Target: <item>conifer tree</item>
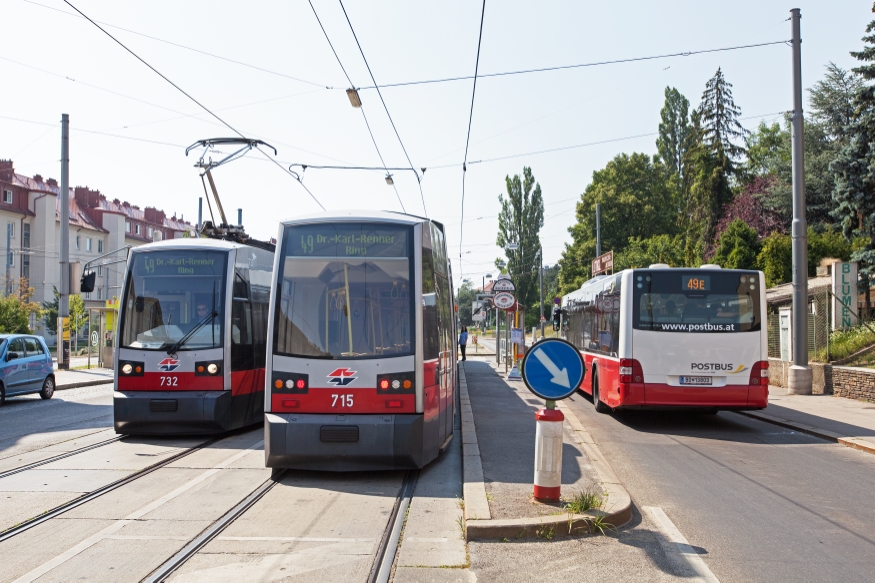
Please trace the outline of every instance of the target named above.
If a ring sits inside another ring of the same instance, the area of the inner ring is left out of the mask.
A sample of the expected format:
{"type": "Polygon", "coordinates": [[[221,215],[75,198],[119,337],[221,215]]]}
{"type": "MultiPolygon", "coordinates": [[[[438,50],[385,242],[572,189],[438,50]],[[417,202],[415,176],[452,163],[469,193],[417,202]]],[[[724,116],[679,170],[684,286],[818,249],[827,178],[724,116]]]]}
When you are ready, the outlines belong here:
{"type": "Polygon", "coordinates": [[[748,134],[738,120],[741,114],[741,109],[735,105],[732,95],[732,84],[725,80],[722,70],[718,68],[717,72],[707,83],[699,108],[704,141],[712,150],[726,173],[733,176],[736,172],[736,161],[746,153],[744,147],[735,143],[742,140],[748,134]]]}
{"type": "Polygon", "coordinates": [[[679,183],[683,177],[683,162],[690,130],[689,115],[689,102],[676,88],[665,87],[665,102],[661,112],[661,121],[659,125],[659,135],[656,142],[659,158],[668,169],[677,176],[679,183]]]}

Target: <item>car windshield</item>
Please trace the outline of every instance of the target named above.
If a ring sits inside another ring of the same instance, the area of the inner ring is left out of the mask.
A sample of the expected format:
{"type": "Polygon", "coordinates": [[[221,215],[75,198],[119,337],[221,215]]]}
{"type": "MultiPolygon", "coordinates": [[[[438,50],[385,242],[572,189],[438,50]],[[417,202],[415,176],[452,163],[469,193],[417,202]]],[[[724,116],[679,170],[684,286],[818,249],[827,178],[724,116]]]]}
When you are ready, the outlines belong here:
{"type": "Polygon", "coordinates": [[[141,252],[134,252],[123,301],[124,309],[121,325],[121,345],[130,348],[160,350],[172,346],[190,332],[203,320],[207,320],[185,343],[179,350],[203,349],[222,346],[222,327],[224,308],[224,287],[227,253],[185,249],[141,252]],[[213,311],[219,313],[212,320],[207,319],[213,311]]]}
{"type": "Polygon", "coordinates": [[[757,272],[711,272],[655,271],[635,270],[633,277],[634,304],[633,323],[635,329],[669,332],[742,332],[759,330],[761,326],[759,277],[757,272]]]}
{"type": "Polygon", "coordinates": [[[326,223],[286,227],[279,275],[280,289],[277,295],[274,347],[275,354],[335,359],[412,354],[413,312],[411,241],[412,230],[408,226],[364,223],[326,223]]]}

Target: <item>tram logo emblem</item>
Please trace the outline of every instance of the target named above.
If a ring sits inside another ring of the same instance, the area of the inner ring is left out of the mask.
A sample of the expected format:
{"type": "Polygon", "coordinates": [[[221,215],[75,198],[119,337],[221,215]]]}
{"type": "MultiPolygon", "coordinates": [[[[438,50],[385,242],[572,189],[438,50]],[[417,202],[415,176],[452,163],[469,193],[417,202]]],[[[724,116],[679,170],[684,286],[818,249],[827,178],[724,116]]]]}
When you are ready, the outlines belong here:
{"type": "Polygon", "coordinates": [[[161,361],[158,365],[158,367],[161,371],[170,372],[179,367],[180,361],[176,360],[172,358],[168,357],[161,361]]]}
{"type": "Polygon", "coordinates": [[[353,382],[357,377],[353,376],[358,372],[345,368],[338,368],[326,376],[329,378],[329,382],[337,386],[346,386],[353,382]]]}

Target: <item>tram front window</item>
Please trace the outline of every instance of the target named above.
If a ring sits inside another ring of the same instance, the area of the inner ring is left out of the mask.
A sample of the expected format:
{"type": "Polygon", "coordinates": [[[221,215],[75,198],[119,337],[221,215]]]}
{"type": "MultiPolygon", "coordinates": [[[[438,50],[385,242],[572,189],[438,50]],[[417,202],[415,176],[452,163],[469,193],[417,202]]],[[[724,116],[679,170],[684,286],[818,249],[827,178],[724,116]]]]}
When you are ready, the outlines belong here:
{"type": "Polygon", "coordinates": [[[408,226],[364,223],[327,223],[286,227],[280,267],[274,342],[274,353],[284,355],[335,359],[406,355],[413,354],[412,229],[408,226]]]}
{"type": "Polygon", "coordinates": [[[124,310],[121,333],[122,347],[158,350],[174,346],[188,334],[193,333],[177,350],[187,350],[222,347],[222,325],[224,318],[224,286],[227,254],[184,249],[135,253],[124,297],[124,310]]]}

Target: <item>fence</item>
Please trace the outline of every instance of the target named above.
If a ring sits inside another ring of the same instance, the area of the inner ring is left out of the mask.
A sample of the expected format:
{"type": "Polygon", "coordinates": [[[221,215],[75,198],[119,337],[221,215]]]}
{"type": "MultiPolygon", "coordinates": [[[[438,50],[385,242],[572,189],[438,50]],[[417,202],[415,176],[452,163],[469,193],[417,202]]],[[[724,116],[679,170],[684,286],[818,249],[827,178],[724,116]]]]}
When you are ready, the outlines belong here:
{"type": "MultiPolygon", "coordinates": [[[[827,288],[820,288],[811,294],[809,300],[808,337],[808,346],[809,360],[817,362],[827,362],[831,361],[830,340],[832,318],[831,299],[827,288]]],[[[769,312],[767,318],[768,342],[768,357],[781,359],[781,342],[780,315],[776,312],[769,312]]]]}

